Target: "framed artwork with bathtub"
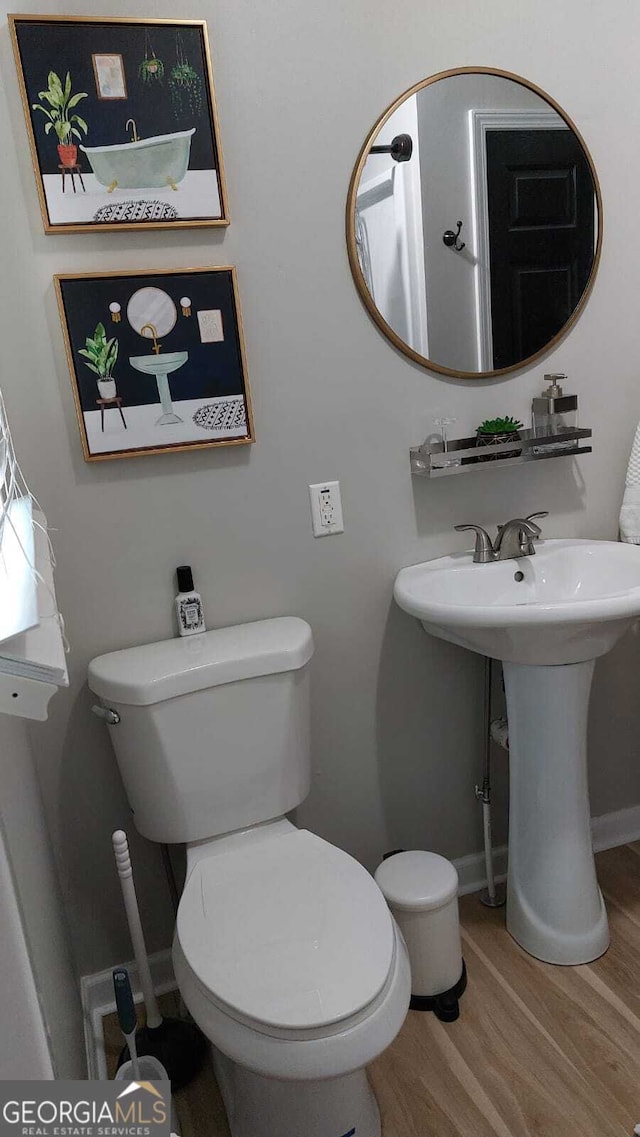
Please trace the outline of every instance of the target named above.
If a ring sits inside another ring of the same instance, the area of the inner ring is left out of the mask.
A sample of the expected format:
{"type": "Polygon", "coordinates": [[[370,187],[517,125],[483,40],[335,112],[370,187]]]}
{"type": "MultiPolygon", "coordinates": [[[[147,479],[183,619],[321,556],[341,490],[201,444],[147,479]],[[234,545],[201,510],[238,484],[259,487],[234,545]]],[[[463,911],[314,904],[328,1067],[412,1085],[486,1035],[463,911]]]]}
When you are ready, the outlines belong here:
{"type": "Polygon", "coordinates": [[[254,435],[235,268],[229,267],[56,275],[55,283],[85,461],[92,461],[253,442],[254,435]]]}
{"type": "Polygon", "coordinates": [[[27,15],[8,16],[26,121],[25,145],[30,147],[46,233],[228,225],[228,212],[207,29],[205,21],[27,15]]]}

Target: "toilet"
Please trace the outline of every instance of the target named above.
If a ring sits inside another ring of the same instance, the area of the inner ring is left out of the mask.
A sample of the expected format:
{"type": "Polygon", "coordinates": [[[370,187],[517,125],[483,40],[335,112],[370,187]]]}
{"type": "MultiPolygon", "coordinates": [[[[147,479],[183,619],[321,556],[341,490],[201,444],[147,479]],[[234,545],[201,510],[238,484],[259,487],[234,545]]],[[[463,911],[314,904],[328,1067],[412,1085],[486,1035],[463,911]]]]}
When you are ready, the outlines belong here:
{"type": "Polygon", "coordinates": [[[233,1137],[381,1137],[380,1116],[364,1067],[388,1048],[403,1024],[410,1000],[410,967],[404,941],[375,881],[355,859],[312,833],[298,829],[284,816],[306,798],[310,783],[309,668],[314,642],[309,624],[295,617],[279,617],[119,651],[95,658],[89,666],[89,687],[114,714],[109,730],[137,829],[152,841],[187,845],[187,871],[174,934],[173,961],[180,993],[193,1018],[211,1042],[213,1061],[233,1137]]]}

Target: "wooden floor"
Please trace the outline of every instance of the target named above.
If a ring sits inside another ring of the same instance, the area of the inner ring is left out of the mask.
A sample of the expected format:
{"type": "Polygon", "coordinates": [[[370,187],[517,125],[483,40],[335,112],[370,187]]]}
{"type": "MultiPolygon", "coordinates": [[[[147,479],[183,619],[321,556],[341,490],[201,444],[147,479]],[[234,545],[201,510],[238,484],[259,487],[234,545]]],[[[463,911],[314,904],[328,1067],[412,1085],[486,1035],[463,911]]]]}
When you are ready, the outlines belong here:
{"type": "MultiPolygon", "coordinates": [[[[485,909],[474,896],[461,899],[463,947],[469,978],[458,1022],[443,1025],[430,1013],[410,1012],[400,1035],[369,1071],[381,1109],[384,1137],[630,1137],[640,1118],[640,842],[597,855],[598,875],[608,908],[612,942],[608,953],[590,965],[567,967],[548,966],[531,958],[516,945],[504,928],[504,910],[485,909]]],[[[224,1113],[212,1074],[208,1071],[176,1098],[183,1137],[229,1137],[224,1113]]],[[[115,1023],[105,1019],[107,1046],[112,1056],[119,1048],[115,1023]]]]}

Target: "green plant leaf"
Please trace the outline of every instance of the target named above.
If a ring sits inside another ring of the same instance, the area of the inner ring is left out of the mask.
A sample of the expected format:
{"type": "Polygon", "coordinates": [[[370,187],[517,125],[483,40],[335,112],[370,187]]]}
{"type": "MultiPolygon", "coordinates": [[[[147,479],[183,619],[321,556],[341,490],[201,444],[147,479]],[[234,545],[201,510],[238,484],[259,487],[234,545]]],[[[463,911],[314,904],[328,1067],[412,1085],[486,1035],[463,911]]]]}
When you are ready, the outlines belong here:
{"type": "Polygon", "coordinates": [[[69,110],[75,107],[84,98],[88,97],[87,93],[83,92],[79,92],[72,96],[69,100],[67,105],[67,109],[69,110]]]}
{"type": "Polygon", "coordinates": [[[89,368],[89,369],[100,377],[101,373],[97,367],[96,367],[91,363],[85,363],[85,366],[89,368]]]}
{"type": "Polygon", "coordinates": [[[64,96],[67,101],[71,94],[72,87],[70,73],[67,71],[65,82],[64,92],[64,96]]]}
{"type": "Polygon", "coordinates": [[[86,122],[82,117],[78,115],[71,116],[70,121],[78,126],[86,135],[88,132],[88,126],[86,122]]]}
{"type": "Polygon", "coordinates": [[[516,420],[511,416],[505,416],[489,420],[484,420],[477,429],[477,433],[485,434],[504,433],[510,433],[515,432],[523,427],[523,422],[516,420]]]}
{"type": "Polygon", "coordinates": [[[64,96],[61,87],[48,85],[50,86],[39,93],[39,97],[45,100],[51,105],[55,107],[60,107],[64,102],[64,96]]]}
{"type": "Polygon", "coordinates": [[[52,104],[60,107],[64,104],[65,98],[60,79],[54,72],[50,72],[48,78],[48,97],[52,104]]]}
{"type": "Polygon", "coordinates": [[[99,322],[96,327],[94,334],[94,338],[102,340],[106,339],[106,331],[103,323],[99,322]]]}
{"type": "Polygon", "coordinates": [[[116,362],[118,355],[118,341],[114,338],[109,341],[109,342],[105,356],[104,365],[106,374],[111,374],[116,362]]]}

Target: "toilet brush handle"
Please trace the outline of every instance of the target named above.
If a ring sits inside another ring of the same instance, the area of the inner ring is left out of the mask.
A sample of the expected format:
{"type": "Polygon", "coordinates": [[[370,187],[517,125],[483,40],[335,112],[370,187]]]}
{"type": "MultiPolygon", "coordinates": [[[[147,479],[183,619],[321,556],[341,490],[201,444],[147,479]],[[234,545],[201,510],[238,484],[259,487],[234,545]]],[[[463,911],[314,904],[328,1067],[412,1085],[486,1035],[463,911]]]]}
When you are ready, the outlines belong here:
{"type": "Polygon", "coordinates": [[[118,968],[113,970],[113,982],[119,1023],[122,1031],[125,1036],[135,1033],[137,1025],[137,1015],[131,989],[128,971],[124,968],[118,968]]]}
{"type": "Polygon", "coordinates": [[[152,1029],[159,1027],[163,1021],[154,992],[138,905],[126,832],[120,830],[113,833],[112,838],[113,848],[121,886],[125,909],[146,1010],[147,1026],[152,1029]]]}
{"type": "Polygon", "coordinates": [[[128,1046],[133,1073],[136,1080],[140,1080],[140,1070],[136,1044],[137,1014],[131,988],[129,974],[127,968],[115,968],[112,974],[119,1023],[128,1046]]]}

